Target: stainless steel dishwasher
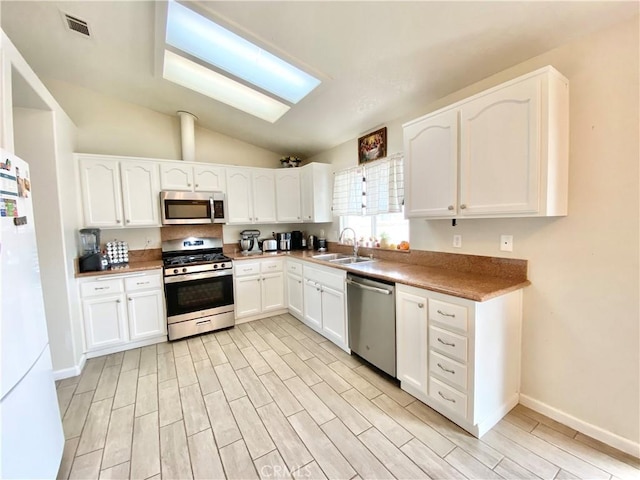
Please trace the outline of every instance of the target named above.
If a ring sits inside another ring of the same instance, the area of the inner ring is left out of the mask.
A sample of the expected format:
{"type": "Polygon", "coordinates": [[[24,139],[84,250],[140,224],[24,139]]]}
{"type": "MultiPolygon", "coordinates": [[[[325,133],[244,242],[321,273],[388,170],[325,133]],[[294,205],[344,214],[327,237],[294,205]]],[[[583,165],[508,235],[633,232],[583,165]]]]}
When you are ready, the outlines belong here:
{"type": "Polygon", "coordinates": [[[359,276],[349,273],[347,277],[347,295],[349,330],[349,346],[352,352],[356,354],[391,376],[396,377],[396,332],[395,309],[395,284],[359,276]]]}

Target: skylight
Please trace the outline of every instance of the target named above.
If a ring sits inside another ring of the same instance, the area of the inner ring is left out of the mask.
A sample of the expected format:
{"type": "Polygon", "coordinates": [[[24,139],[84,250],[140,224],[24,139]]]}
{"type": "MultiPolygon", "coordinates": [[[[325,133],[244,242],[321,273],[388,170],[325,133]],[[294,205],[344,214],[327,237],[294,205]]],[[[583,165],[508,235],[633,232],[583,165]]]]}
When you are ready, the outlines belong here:
{"type": "MultiPolygon", "coordinates": [[[[321,83],[321,81],[203,16],[174,1],[168,1],[168,7],[166,33],[166,44],[215,67],[278,97],[290,103],[297,103],[321,83]]],[[[172,63],[169,69],[176,75],[177,65],[191,64],[190,70],[194,65],[206,70],[206,68],[193,61],[179,62],[175,59],[181,55],[165,50],[165,61],[168,57],[172,63]]],[[[251,89],[227,77],[234,86],[235,92],[232,96],[239,102],[238,94],[242,89],[237,87],[245,87],[246,91],[251,89]]],[[[213,91],[213,86],[208,88],[201,84],[199,92],[227,103],[218,92],[216,97],[201,90],[213,91]]],[[[288,106],[274,100],[281,105],[277,119],[288,110],[288,106]]],[[[192,88],[184,83],[188,82],[187,74],[181,74],[181,85],[192,88]]],[[[216,92],[224,85],[231,85],[216,79],[216,92]]],[[[210,76],[200,71],[199,83],[210,76]]],[[[257,94],[271,98],[255,90],[253,95],[257,94]]],[[[225,77],[211,70],[217,77],[225,77]]],[[[229,103],[235,107],[250,112],[234,104],[229,103]]],[[[253,97],[245,103],[250,103],[254,101],[253,97]]]]}

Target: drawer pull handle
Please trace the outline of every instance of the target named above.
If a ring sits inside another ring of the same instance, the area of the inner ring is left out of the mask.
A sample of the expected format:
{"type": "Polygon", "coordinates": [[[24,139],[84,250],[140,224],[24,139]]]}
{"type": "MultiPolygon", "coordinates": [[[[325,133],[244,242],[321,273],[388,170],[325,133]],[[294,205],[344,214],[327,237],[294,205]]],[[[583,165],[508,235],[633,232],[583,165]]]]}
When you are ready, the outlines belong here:
{"type": "Polygon", "coordinates": [[[212,322],[210,321],[212,320],[203,320],[205,321],[200,321],[196,322],[196,326],[198,325],[202,325],[208,323],[212,322]]]}
{"type": "Polygon", "coordinates": [[[150,283],[151,282],[148,281],[144,282],[137,282],[136,285],[146,285],[150,283]]]}
{"type": "Polygon", "coordinates": [[[444,316],[449,317],[455,318],[456,315],[454,314],[449,314],[444,312],[440,310],[437,310],[437,313],[444,316]]]}
{"type": "Polygon", "coordinates": [[[449,343],[443,340],[439,337],[438,336],[437,341],[444,345],[454,347],[457,345],[454,343],[449,343]]]}
{"type": "Polygon", "coordinates": [[[247,268],[243,269],[244,272],[249,272],[253,269],[247,268]]]}
{"type": "Polygon", "coordinates": [[[108,287],[95,287],[94,290],[107,290],[111,288],[107,286],[108,287]]]}
{"type": "Polygon", "coordinates": [[[445,400],[454,403],[456,403],[456,400],[451,398],[446,397],[441,391],[438,391],[438,394],[445,400]]]}
{"type": "Polygon", "coordinates": [[[424,306],[424,304],[423,303],[419,303],[418,306],[418,308],[422,309],[424,306]]]}
{"type": "Polygon", "coordinates": [[[444,367],[439,363],[438,362],[437,366],[444,371],[448,373],[450,373],[455,375],[455,371],[450,369],[448,369],[444,367]]]}

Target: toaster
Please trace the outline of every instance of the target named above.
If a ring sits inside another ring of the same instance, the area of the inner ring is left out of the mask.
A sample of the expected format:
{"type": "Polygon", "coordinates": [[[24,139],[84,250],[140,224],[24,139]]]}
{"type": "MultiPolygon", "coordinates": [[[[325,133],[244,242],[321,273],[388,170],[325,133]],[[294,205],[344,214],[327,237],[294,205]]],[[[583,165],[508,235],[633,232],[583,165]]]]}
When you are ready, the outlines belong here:
{"type": "Polygon", "coordinates": [[[263,252],[273,252],[277,251],[277,241],[274,239],[266,239],[268,240],[264,240],[262,244],[262,248],[263,252]]]}

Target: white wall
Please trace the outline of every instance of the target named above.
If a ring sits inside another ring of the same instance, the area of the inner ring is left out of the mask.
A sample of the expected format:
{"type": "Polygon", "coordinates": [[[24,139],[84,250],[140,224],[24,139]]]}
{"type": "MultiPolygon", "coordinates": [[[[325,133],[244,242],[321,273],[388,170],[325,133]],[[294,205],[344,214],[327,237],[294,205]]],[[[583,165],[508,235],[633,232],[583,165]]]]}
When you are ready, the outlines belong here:
{"type": "Polygon", "coordinates": [[[47,322],[54,374],[58,376],[70,376],[79,374],[78,367],[82,360],[82,342],[80,326],[80,317],[73,263],[76,255],[75,234],[78,227],[78,219],[75,207],[77,187],[74,174],[72,153],[74,149],[75,127],[4,33],[0,32],[2,36],[2,54],[3,58],[2,81],[4,87],[1,107],[6,130],[3,142],[15,153],[30,162],[34,195],[34,210],[47,322]],[[36,108],[14,108],[12,86],[17,97],[23,95],[27,103],[33,103],[36,108]]]}
{"type": "MultiPolygon", "coordinates": [[[[416,109],[415,114],[387,123],[391,152],[401,148],[401,123],[548,64],[554,66],[570,80],[570,156],[569,215],[562,218],[462,220],[453,228],[450,221],[412,220],[410,226],[412,248],[430,250],[528,259],[531,284],[524,292],[522,391],[524,401],[622,447],[638,450],[640,420],[639,239],[639,43],[638,18],[629,21],[545,53],[430,105],[416,109]],[[513,234],[515,250],[511,253],[499,251],[500,234],[513,234]],[[463,235],[463,249],[452,249],[453,233],[463,235]]],[[[355,139],[309,160],[329,162],[342,168],[357,164],[355,139]]]]}

